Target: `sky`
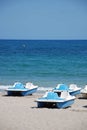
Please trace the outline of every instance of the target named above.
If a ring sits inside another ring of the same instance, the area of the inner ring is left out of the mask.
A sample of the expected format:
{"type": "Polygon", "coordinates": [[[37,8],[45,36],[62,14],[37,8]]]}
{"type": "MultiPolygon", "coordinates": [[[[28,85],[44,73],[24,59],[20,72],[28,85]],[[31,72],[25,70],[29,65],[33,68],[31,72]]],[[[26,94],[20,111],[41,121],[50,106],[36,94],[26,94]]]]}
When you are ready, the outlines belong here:
{"type": "Polygon", "coordinates": [[[87,39],[87,0],[0,0],[0,39],[54,39],[58,40],[63,39],[87,39]]]}

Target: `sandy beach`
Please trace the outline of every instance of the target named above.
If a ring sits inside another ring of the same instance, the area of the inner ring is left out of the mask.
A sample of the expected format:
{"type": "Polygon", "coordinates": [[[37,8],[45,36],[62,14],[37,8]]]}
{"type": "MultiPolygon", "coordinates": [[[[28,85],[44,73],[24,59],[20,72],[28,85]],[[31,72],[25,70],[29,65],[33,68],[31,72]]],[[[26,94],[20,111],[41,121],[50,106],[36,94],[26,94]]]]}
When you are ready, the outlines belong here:
{"type": "Polygon", "coordinates": [[[37,93],[31,96],[19,97],[6,96],[5,93],[1,93],[0,91],[0,130],[86,130],[87,124],[87,99],[80,99],[76,98],[75,103],[70,107],[65,109],[49,108],[37,108],[37,104],[34,100],[41,96],[41,94],[37,94],[37,93]]]}

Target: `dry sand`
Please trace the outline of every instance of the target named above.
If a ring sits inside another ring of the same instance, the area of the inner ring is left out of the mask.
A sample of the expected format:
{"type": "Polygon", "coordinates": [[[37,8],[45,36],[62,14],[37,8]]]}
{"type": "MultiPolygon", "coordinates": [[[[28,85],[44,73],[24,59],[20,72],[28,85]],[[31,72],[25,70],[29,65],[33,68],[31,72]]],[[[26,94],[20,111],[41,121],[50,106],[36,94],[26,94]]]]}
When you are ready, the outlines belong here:
{"type": "Polygon", "coordinates": [[[31,96],[21,97],[4,96],[4,93],[0,93],[0,130],[86,130],[87,128],[87,99],[76,99],[74,104],[70,107],[65,109],[49,108],[37,108],[37,103],[33,101],[42,95],[39,94],[35,94],[31,96]]]}

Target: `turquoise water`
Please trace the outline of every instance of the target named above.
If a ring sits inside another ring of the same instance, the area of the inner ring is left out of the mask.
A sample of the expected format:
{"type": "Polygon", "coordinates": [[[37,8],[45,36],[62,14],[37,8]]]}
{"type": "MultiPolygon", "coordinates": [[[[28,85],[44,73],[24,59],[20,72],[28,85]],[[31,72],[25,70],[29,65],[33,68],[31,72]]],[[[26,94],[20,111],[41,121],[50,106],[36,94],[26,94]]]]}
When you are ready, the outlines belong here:
{"type": "Polygon", "coordinates": [[[67,84],[76,83],[77,85],[82,87],[87,84],[87,40],[0,40],[0,85],[8,85],[12,84],[17,81],[21,82],[25,84],[27,82],[32,82],[40,87],[54,87],[59,83],[63,83],[67,84]]]}

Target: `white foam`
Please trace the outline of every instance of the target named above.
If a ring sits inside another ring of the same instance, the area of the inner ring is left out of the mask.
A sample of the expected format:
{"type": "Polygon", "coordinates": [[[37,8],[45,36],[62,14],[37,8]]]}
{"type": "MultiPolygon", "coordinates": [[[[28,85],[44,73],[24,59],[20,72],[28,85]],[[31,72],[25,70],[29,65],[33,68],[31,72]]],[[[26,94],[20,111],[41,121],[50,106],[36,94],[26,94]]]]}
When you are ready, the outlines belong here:
{"type": "Polygon", "coordinates": [[[0,90],[4,90],[12,86],[13,85],[0,85],[0,90]]]}
{"type": "Polygon", "coordinates": [[[49,91],[53,89],[52,87],[38,87],[38,91],[49,91]]]}

